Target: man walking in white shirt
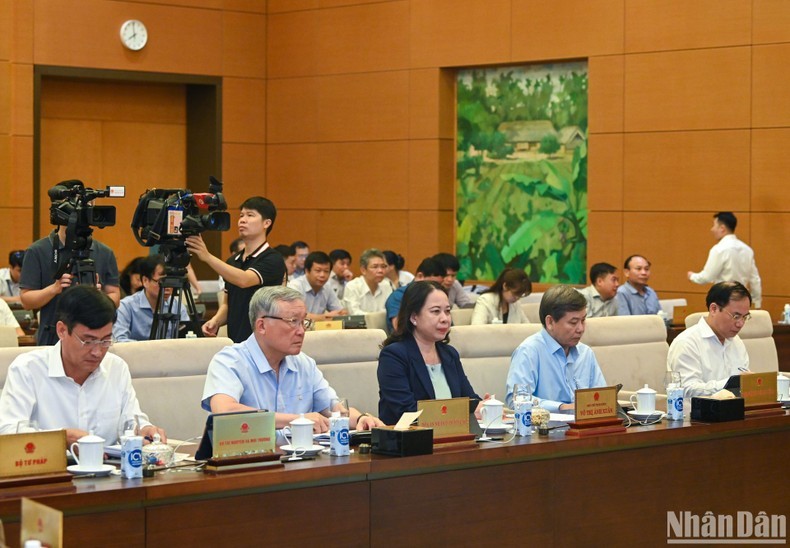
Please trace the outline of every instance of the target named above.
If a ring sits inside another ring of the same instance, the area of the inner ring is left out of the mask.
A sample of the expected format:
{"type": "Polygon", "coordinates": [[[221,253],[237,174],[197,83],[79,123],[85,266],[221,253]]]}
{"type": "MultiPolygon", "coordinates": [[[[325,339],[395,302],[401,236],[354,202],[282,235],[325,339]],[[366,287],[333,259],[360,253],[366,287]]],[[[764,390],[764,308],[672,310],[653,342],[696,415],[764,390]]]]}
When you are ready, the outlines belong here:
{"type": "Polygon", "coordinates": [[[703,284],[727,281],[734,281],[741,282],[749,288],[755,308],[761,308],[761,280],[754,259],[754,252],[749,246],[738,239],[734,234],[737,223],[737,219],[732,212],[720,212],[715,214],[711,232],[718,243],[711,248],[705,265],[702,271],[697,273],[689,271],[688,276],[689,280],[698,284],[703,284]]]}

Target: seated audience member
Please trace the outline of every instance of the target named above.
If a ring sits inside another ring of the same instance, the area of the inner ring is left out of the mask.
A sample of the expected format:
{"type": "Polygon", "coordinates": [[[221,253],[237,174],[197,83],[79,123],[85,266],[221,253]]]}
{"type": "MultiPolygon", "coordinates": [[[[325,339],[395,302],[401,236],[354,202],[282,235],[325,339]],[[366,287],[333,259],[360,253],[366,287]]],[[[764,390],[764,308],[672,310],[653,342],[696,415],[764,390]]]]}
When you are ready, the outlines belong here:
{"type": "Polygon", "coordinates": [[[120,274],[119,279],[119,283],[122,293],[122,298],[133,294],[142,289],[142,283],[140,279],[140,275],[139,266],[140,262],[146,258],[141,256],[133,259],[126,265],[120,274]]]}
{"type": "Polygon", "coordinates": [[[578,291],[587,299],[587,317],[608,317],[617,315],[617,301],[616,297],[619,284],[619,280],[616,267],[607,263],[595,263],[590,270],[590,277],[591,285],[579,290],[578,291]]]}
{"type": "Polygon", "coordinates": [[[355,277],[350,269],[352,258],[349,252],[343,249],[334,249],[329,255],[332,266],[332,271],[327,285],[333,290],[338,298],[342,300],[344,296],[344,292],[346,284],[355,277]]]}
{"type": "MultiPolygon", "coordinates": [[[[330,412],[339,406],[337,394],[329,385],[313,359],[301,352],[305,331],[311,325],[302,296],[297,290],[281,286],[261,287],[251,299],[249,308],[253,334],[243,342],[226,347],[216,354],[209,365],[201,406],[212,413],[262,409],[276,412],[276,429],[282,429],[302,413],[315,422],[314,430],[319,433],[328,431],[330,412]]],[[[361,413],[352,407],[349,411],[350,427],[363,430],[382,425],[381,421],[366,413],[361,413]]]]}
{"type": "Polygon", "coordinates": [[[14,327],[16,331],[17,336],[24,336],[25,334],[9,305],[4,300],[0,299],[0,325],[14,327]]]}
{"type": "Polygon", "coordinates": [[[527,319],[518,303],[521,298],[530,294],[532,286],[528,277],[522,269],[508,267],[501,272],[493,286],[481,294],[476,301],[471,320],[472,325],[482,324],[501,323],[509,324],[528,323],[527,319]]]}
{"type": "Polygon", "coordinates": [[[293,246],[282,244],[275,246],[275,250],[281,254],[285,263],[287,276],[289,280],[293,278],[294,273],[296,269],[296,250],[293,246]]]}
{"type": "Polygon", "coordinates": [[[291,244],[291,246],[294,250],[296,255],[295,264],[295,269],[290,278],[297,278],[305,275],[305,261],[310,252],[308,244],[302,241],[296,241],[291,244]]]}
{"type": "MultiPolygon", "coordinates": [[[[160,289],[160,280],[165,277],[164,258],[160,255],[153,255],[147,257],[139,263],[140,276],[143,286],[143,290],[122,299],[112,331],[115,342],[143,341],[149,340],[160,289]]],[[[173,310],[173,314],[178,314],[181,321],[189,321],[187,309],[181,304],[180,311],[173,310]]],[[[164,293],[165,300],[164,311],[169,310],[172,288],[165,288],[164,293]]]]}
{"type": "Polygon", "coordinates": [[[394,290],[407,284],[414,280],[415,276],[408,272],[403,270],[405,263],[405,259],[399,254],[390,250],[386,250],[383,252],[387,264],[386,277],[390,282],[394,290]]]}
{"type": "Polygon", "coordinates": [[[647,285],[651,274],[651,263],[645,258],[639,255],[632,255],[625,260],[624,271],[626,282],[617,289],[617,303],[618,315],[636,315],[657,314],[661,309],[656,292],[647,285]]]}
{"type": "Polygon", "coordinates": [[[383,253],[376,248],[364,250],[360,258],[360,268],[362,275],[348,282],[344,291],[343,304],[350,314],[357,315],[385,310],[386,300],[393,291],[389,282],[384,280],[387,264],[383,253]]]}
{"type": "Polygon", "coordinates": [[[347,313],[340,301],[332,290],[326,286],[330,271],[330,258],[325,252],[315,251],[309,254],[305,261],[305,276],[291,280],[287,286],[299,291],[302,295],[308,312],[307,317],[312,320],[326,319],[347,313]]]}
{"type": "MultiPolygon", "coordinates": [[[[417,273],[415,277],[415,281],[432,281],[441,283],[444,277],[445,273],[444,267],[437,261],[430,258],[426,258],[420,264],[417,269],[417,273]]],[[[387,331],[390,332],[397,328],[397,319],[404,293],[409,284],[397,288],[387,299],[385,304],[386,310],[387,331]]]]}
{"type": "Polygon", "coordinates": [[[454,255],[447,253],[438,253],[432,257],[441,263],[446,270],[446,274],[442,284],[447,293],[450,304],[459,308],[473,308],[475,302],[468,292],[464,291],[463,287],[457,278],[457,274],[460,269],[460,264],[458,260],[454,255]]]}
{"type": "Polygon", "coordinates": [[[513,353],[507,378],[506,397],[507,405],[511,407],[514,384],[528,384],[542,407],[554,413],[560,410],[573,409],[575,390],[606,386],[605,380],[596,358],[590,347],[579,342],[585,330],[586,310],[586,299],[571,286],[557,285],[545,292],[540,302],[539,313],[543,329],[522,342],[513,353]]]}
{"type": "Polygon", "coordinates": [[[377,373],[379,385],[379,416],[387,424],[395,424],[404,412],[415,411],[419,400],[465,397],[480,399],[466,377],[457,351],[448,344],[451,324],[450,303],[440,283],[429,281],[416,281],[408,285],[403,297],[403,302],[398,314],[398,329],[384,341],[380,355],[377,373]]]}
{"type": "Polygon", "coordinates": [[[138,417],[141,428],[140,435],[152,437],[156,432],[166,441],[164,431],[152,425],[140,408],[126,361],[107,351],[112,342],[112,329],[116,314],[115,305],[109,297],[92,286],[80,285],[65,290],[60,297],[56,312],[56,333],[60,341],[53,346],[20,354],[10,365],[7,379],[0,400],[0,434],[15,433],[18,423],[26,420],[35,421],[41,430],[65,429],[68,445],[91,432],[105,439],[107,444],[117,443],[119,425],[138,417]]]}
{"type": "Polygon", "coordinates": [[[668,369],[680,373],[685,398],[700,396],[709,396],[722,389],[730,376],[738,374],[749,369],[749,357],[744,344],[737,334],[750,318],[751,296],[748,290],[739,282],[721,282],[711,286],[706,298],[708,313],[707,317],[702,317],[697,324],[681,332],[672,342],[669,349],[667,360],[668,369]]]}
{"type": "Polygon", "coordinates": [[[9,253],[8,267],[0,269],[0,296],[6,303],[21,303],[20,294],[19,282],[22,270],[22,265],[25,253],[24,250],[16,250],[9,253]]]}

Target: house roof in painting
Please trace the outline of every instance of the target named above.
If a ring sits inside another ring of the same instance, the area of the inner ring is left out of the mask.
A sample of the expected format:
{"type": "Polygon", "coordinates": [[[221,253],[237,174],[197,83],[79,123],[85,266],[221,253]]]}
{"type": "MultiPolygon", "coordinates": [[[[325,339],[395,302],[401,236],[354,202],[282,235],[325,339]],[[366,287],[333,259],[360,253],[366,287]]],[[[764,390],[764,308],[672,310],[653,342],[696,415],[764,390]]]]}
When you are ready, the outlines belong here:
{"type": "Polygon", "coordinates": [[[549,120],[534,120],[532,121],[525,121],[503,122],[498,126],[498,130],[505,135],[508,142],[518,143],[521,142],[531,142],[533,143],[540,142],[543,137],[550,135],[558,136],[558,134],[549,120]]]}
{"type": "Polygon", "coordinates": [[[584,134],[578,126],[574,125],[572,126],[567,126],[560,129],[558,139],[561,144],[565,144],[570,142],[571,140],[576,139],[584,140],[585,137],[584,134]]]}

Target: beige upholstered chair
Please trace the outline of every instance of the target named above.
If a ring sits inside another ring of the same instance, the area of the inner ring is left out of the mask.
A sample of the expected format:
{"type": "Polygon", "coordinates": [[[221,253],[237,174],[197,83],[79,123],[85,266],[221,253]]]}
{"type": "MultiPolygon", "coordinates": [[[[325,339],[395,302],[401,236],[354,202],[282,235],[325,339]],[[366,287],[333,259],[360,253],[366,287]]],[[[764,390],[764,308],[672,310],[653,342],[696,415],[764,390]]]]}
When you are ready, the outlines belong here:
{"type": "Polygon", "coordinates": [[[3,387],[6,380],[8,369],[10,365],[16,357],[26,352],[42,348],[43,347],[0,347],[0,390],[3,387]]]}
{"type": "Polygon", "coordinates": [[[467,308],[463,309],[459,308],[453,308],[451,311],[452,322],[453,326],[457,326],[470,325],[473,312],[474,312],[474,308],[467,308]]]}
{"type": "MultiPolygon", "coordinates": [[[[750,370],[756,372],[779,371],[778,357],[775,342],[772,336],[773,330],[773,324],[769,313],[764,310],[751,310],[751,320],[745,323],[739,334],[749,354],[750,370]]],[[[707,316],[708,312],[697,312],[686,317],[685,324],[687,328],[697,324],[701,318],[707,316]]]]}
{"type": "Polygon", "coordinates": [[[374,329],[386,331],[386,311],[379,311],[375,312],[365,313],[365,323],[367,329],[374,329]]]}
{"type": "Polygon", "coordinates": [[[539,310],[540,302],[525,302],[522,300],[520,305],[522,309],[524,316],[528,319],[530,323],[535,323],[540,324],[540,319],[539,310]]]}
{"type": "Polygon", "coordinates": [[[0,347],[18,347],[18,340],[15,326],[8,326],[4,325],[0,327],[0,347]]]}

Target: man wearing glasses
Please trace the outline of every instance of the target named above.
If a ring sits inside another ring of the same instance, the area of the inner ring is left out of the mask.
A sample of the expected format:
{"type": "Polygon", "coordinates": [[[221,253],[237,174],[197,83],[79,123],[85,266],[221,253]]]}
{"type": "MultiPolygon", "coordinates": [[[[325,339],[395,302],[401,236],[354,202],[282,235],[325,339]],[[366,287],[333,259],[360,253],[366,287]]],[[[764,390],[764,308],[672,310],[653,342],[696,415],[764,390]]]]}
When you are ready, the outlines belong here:
{"type": "Polygon", "coordinates": [[[35,421],[42,430],[65,429],[68,445],[91,432],[105,439],[107,444],[115,444],[119,435],[119,426],[137,417],[141,428],[140,435],[152,437],[157,432],[165,442],[164,431],[152,425],[140,408],[127,365],[121,358],[107,351],[112,342],[112,329],[116,316],[115,306],[108,296],[92,286],[80,285],[65,290],[60,296],[56,312],[57,323],[54,328],[60,341],[53,346],[25,353],[17,357],[9,367],[7,379],[0,400],[0,434],[15,433],[19,421],[35,421]]]}
{"type": "MultiPolygon", "coordinates": [[[[339,406],[337,393],[331,388],[312,358],[301,353],[305,332],[311,325],[303,297],[297,290],[283,286],[259,288],[251,300],[248,314],[254,333],[245,341],[226,347],[215,355],[209,366],[201,404],[204,409],[213,413],[263,409],[275,412],[276,429],[283,429],[302,413],[315,422],[314,429],[316,433],[328,432],[330,412],[339,406]]],[[[348,409],[350,427],[363,431],[382,424],[381,420],[352,408],[348,409]]]]}
{"type": "Polygon", "coordinates": [[[364,251],[360,257],[360,268],[362,276],[353,279],[346,285],[342,302],[349,314],[358,315],[370,312],[384,311],[387,298],[393,291],[392,285],[385,278],[387,266],[384,254],[379,249],[371,248],[364,251]]]}
{"type": "MultiPolygon", "coordinates": [[[[159,282],[165,275],[164,260],[161,255],[154,255],[144,258],[138,265],[143,286],[143,290],[122,299],[118,311],[118,316],[112,331],[115,342],[124,342],[149,340],[160,287],[159,282]]],[[[165,299],[165,305],[164,310],[169,310],[172,288],[165,288],[163,295],[165,299]]],[[[180,309],[180,321],[188,321],[189,317],[186,308],[181,304],[180,309]]]]}
{"type": "Polygon", "coordinates": [[[750,317],[751,296],[747,288],[739,282],[720,282],[711,287],[705,299],[709,315],[700,319],[699,323],[682,332],[671,344],[668,354],[668,368],[680,374],[685,398],[712,395],[723,388],[729,377],[748,370],[749,366],[749,357],[745,347],[738,334],[750,317]]]}

